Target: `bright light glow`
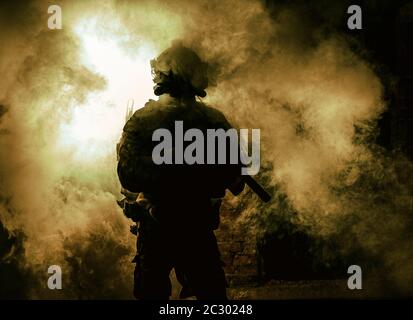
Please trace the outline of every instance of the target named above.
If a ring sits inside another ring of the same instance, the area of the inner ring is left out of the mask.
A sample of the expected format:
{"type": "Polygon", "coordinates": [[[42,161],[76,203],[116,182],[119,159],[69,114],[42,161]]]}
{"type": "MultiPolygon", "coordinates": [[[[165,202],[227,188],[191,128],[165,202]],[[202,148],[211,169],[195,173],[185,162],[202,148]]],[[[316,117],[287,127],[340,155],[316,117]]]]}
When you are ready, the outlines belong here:
{"type": "Polygon", "coordinates": [[[72,150],[77,158],[89,160],[109,154],[114,152],[116,142],[119,138],[125,119],[126,107],[129,100],[133,99],[135,109],[142,107],[150,98],[154,99],[152,77],[151,79],[150,60],[156,55],[149,45],[140,46],[137,50],[127,50],[123,45],[131,40],[129,35],[121,32],[122,26],[111,21],[110,28],[101,23],[98,18],[90,19],[78,22],[73,31],[80,38],[81,52],[81,63],[87,68],[105,78],[107,84],[103,91],[90,93],[85,102],[81,105],[73,106],[70,121],[61,125],[60,130],[60,141],[61,147],[72,150]]]}

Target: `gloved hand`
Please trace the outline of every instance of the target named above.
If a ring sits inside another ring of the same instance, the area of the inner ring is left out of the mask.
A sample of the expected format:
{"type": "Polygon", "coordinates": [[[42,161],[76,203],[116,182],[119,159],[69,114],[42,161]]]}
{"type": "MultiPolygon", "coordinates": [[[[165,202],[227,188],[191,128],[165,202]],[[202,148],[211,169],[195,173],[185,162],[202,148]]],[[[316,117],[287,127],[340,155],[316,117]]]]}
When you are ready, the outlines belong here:
{"type": "Polygon", "coordinates": [[[135,193],[128,190],[122,187],[121,192],[125,197],[127,200],[131,202],[135,202],[139,194],[140,193],[135,193]]]}
{"type": "Polygon", "coordinates": [[[149,199],[142,193],[132,193],[125,189],[122,189],[121,193],[125,195],[125,198],[117,201],[118,205],[123,209],[125,216],[131,219],[135,222],[137,222],[145,216],[156,220],[155,215],[156,211],[155,208],[149,199]]]}

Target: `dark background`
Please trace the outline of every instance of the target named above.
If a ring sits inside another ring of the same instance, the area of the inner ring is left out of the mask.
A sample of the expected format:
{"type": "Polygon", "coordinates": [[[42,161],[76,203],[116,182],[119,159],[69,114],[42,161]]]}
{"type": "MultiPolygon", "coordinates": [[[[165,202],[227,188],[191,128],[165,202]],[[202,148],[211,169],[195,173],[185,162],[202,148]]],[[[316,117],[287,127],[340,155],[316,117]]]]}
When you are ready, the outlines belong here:
{"type": "MultiPolygon", "coordinates": [[[[295,9],[303,11],[306,21],[307,28],[315,29],[320,28],[325,34],[339,33],[344,35],[358,54],[371,63],[375,71],[379,76],[384,86],[385,99],[388,104],[388,108],[379,121],[379,133],[376,142],[389,150],[400,149],[412,159],[413,155],[413,149],[411,144],[413,112],[412,104],[413,100],[413,47],[411,30],[413,30],[413,2],[399,0],[395,1],[379,0],[349,1],[334,1],[318,0],[314,1],[292,0],[267,0],[266,4],[269,10],[276,16],[277,6],[290,6],[295,9]],[[353,4],[361,6],[362,12],[362,30],[349,30],[347,26],[347,20],[350,15],[346,12],[348,7],[353,4]]],[[[310,43],[312,39],[308,37],[301,39],[310,43]]]]}

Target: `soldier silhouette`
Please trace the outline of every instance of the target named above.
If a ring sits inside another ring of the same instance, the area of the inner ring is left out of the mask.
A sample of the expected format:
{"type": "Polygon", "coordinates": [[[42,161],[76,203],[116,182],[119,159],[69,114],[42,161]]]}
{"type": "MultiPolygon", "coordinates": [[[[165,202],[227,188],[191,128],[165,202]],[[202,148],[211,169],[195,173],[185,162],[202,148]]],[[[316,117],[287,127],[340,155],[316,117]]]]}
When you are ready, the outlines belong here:
{"type": "Polygon", "coordinates": [[[152,139],[153,132],[160,127],[173,131],[175,121],[183,121],[185,128],[196,128],[205,133],[207,129],[221,129],[228,130],[231,126],[221,112],[202,103],[196,97],[205,97],[208,84],[207,66],[192,49],[184,47],[180,42],[176,42],[151,62],[155,94],[160,97],[157,101],[151,100],[142,108],[137,110],[124,126],[122,137],[118,146],[118,175],[127,198],[122,204],[126,215],[138,223],[137,255],[134,260],[136,264],[134,276],[134,294],[137,299],[168,299],[171,294],[170,272],[174,268],[178,279],[184,287],[180,297],[194,295],[199,299],[226,299],[226,280],[214,231],[219,225],[219,206],[227,188],[236,196],[243,190],[244,186],[239,165],[222,164],[218,165],[198,164],[168,164],[156,165],[152,159],[152,151],[156,144],[152,139]]]}

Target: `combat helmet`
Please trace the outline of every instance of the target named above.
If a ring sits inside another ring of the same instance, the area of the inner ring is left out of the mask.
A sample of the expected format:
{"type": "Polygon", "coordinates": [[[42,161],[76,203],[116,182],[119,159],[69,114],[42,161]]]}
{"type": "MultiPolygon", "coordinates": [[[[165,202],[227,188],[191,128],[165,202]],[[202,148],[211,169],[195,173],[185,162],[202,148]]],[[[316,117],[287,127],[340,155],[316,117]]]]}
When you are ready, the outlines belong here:
{"type": "Polygon", "coordinates": [[[164,51],[155,59],[151,60],[151,65],[154,84],[154,92],[157,96],[167,93],[174,97],[193,96],[206,97],[205,89],[207,88],[208,84],[207,70],[208,66],[207,63],[203,62],[197,54],[191,49],[186,47],[179,41],[175,41],[172,46],[164,51]]]}

